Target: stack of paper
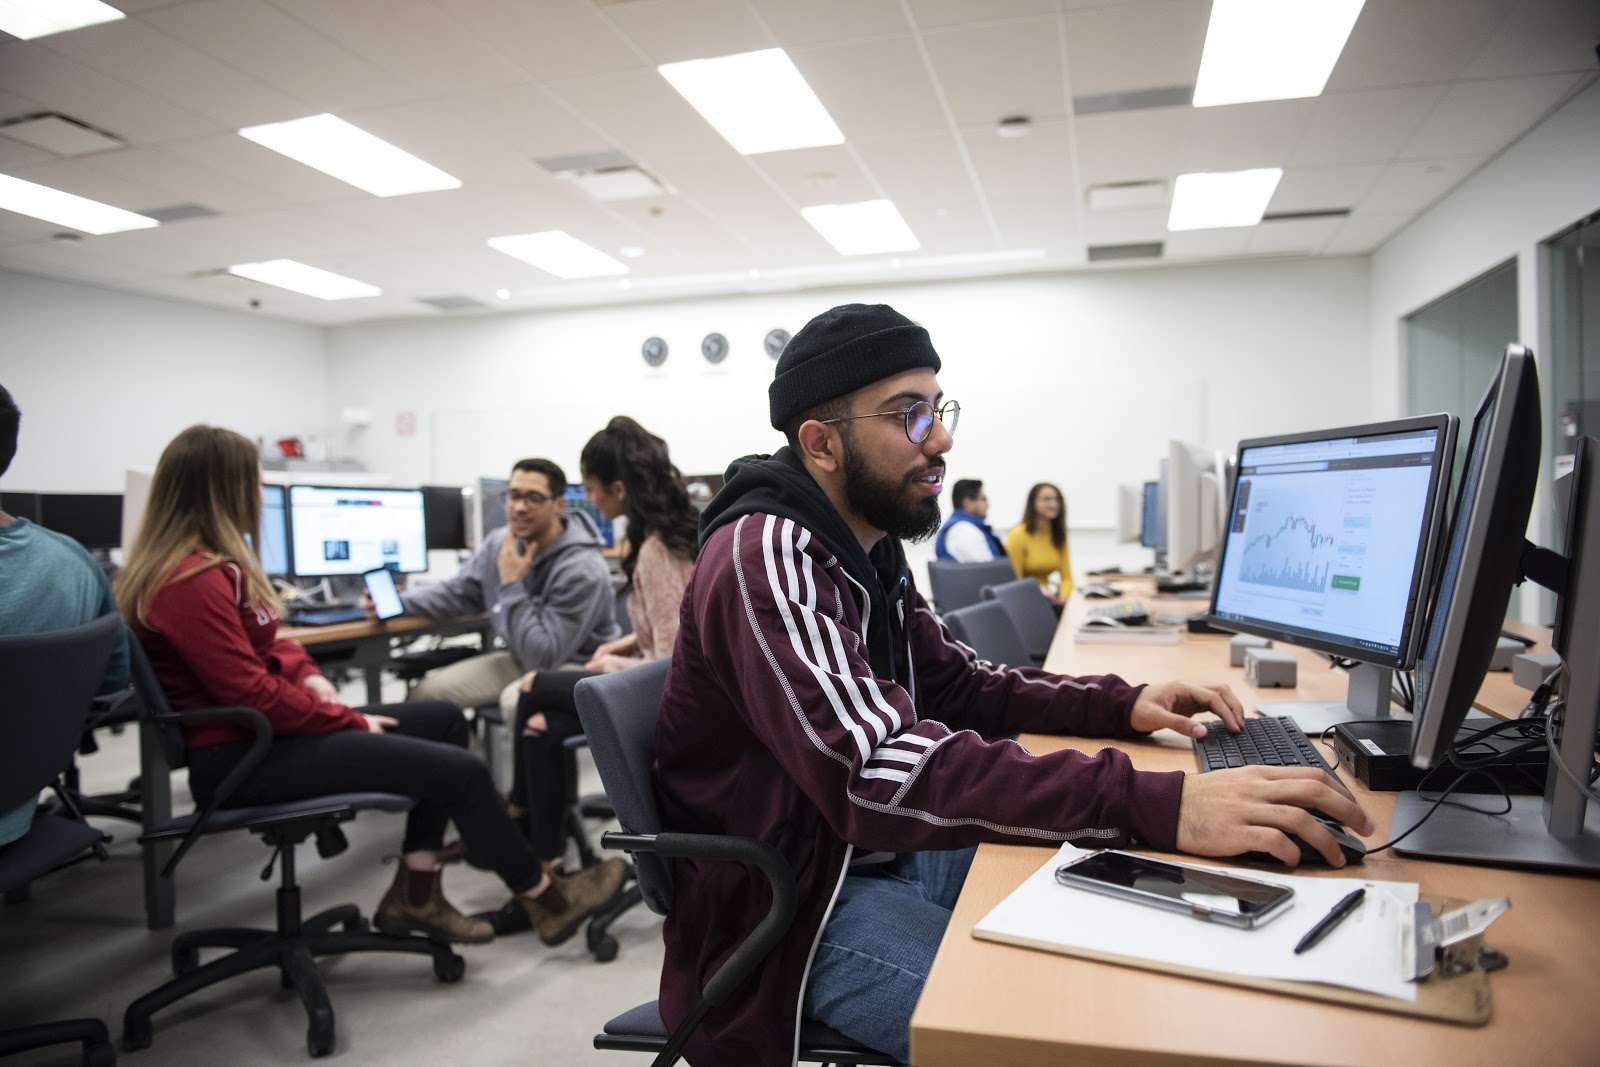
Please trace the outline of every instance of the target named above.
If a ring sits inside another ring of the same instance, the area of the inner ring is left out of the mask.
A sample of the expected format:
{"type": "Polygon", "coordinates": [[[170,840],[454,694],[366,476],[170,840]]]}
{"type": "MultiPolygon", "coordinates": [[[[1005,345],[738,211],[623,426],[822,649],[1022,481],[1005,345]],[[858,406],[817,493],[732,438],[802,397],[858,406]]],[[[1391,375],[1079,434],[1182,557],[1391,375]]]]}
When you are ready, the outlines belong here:
{"type": "Polygon", "coordinates": [[[976,937],[1074,954],[1121,956],[1136,966],[1139,961],[1240,976],[1326,983],[1415,1003],[1418,986],[1403,976],[1402,943],[1413,936],[1414,906],[1420,897],[1418,884],[1341,878],[1308,878],[1241,868],[1222,868],[1239,876],[1289,886],[1295,895],[1287,912],[1252,930],[1217,924],[1057,883],[1055,868],[1085,853],[1069,844],[1065,846],[973,928],[976,937]],[[1316,946],[1297,957],[1293,946],[1344,896],[1359,886],[1368,890],[1362,905],[1316,946]]]}

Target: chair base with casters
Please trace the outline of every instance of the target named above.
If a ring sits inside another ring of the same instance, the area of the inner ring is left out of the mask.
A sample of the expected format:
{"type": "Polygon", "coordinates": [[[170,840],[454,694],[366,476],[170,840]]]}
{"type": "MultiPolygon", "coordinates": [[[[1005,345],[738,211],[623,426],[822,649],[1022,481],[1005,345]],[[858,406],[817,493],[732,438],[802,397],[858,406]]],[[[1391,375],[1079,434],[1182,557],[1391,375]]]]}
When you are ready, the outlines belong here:
{"type": "Polygon", "coordinates": [[[106,1025],[98,1019],[84,1018],[36,1024],[0,1031],[0,1057],[61,1044],[82,1043],[82,1063],[87,1067],[113,1067],[117,1059],[115,1047],[111,1043],[106,1025]]]}
{"type": "MultiPolygon", "coordinates": [[[[272,849],[281,872],[275,929],[224,928],[180,933],[172,940],[171,953],[174,978],[134,1001],[124,1013],[122,1045],[131,1051],[149,1047],[153,1037],[152,1014],[189,995],[239,974],[270,967],[279,969],[283,987],[295,989],[308,1016],[307,1049],[314,1058],[332,1053],[335,1043],[334,1013],[316,957],[357,952],[404,952],[431,956],[436,979],[450,984],[462,978],[466,962],[448,946],[415,936],[399,937],[373,932],[355,904],[344,904],[304,918],[295,869],[296,846],[315,836],[320,855],[333,856],[347,847],[340,825],[362,810],[408,811],[414,802],[404,796],[368,793],[335,795],[278,805],[214,810],[204,829],[207,834],[243,828],[259,835],[272,849]],[[212,947],[231,951],[202,965],[199,952],[212,947]]],[[[141,837],[141,844],[185,838],[196,816],[186,816],[141,837]]],[[[270,876],[271,862],[262,877],[270,876]]]]}

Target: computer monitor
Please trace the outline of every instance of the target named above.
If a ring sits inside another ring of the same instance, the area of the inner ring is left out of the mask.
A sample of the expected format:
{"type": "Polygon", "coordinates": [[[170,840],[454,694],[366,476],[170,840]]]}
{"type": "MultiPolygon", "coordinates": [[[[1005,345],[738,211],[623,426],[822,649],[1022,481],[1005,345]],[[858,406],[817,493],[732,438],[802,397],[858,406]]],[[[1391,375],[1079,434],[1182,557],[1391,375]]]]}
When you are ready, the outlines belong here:
{"type": "Polygon", "coordinates": [[[288,577],[292,572],[289,553],[289,541],[284,487],[279,485],[262,485],[263,500],[260,523],[261,543],[258,554],[264,573],[272,577],[288,577]]]}
{"type": "Polygon", "coordinates": [[[125,468],[120,546],[125,554],[131,550],[142,522],[153,478],[153,468],[125,468]]]}
{"type": "Polygon", "coordinates": [[[1166,548],[1168,570],[1174,573],[1192,573],[1196,568],[1209,563],[1217,548],[1226,507],[1226,459],[1219,453],[1175,440],[1170,442],[1167,467],[1166,548]]]}
{"type": "MultiPolygon", "coordinates": [[[[1515,797],[1478,806],[1442,805],[1395,848],[1401,853],[1473,862],[1600,872],[1600,817],[1590,810],[1586,797],[1600,711],[1600,518],[1600,496],[1594,484],[1600,471],[1600,443],[1582,438],[1565,493],[1568,513],[1564,556],[1538,549],[1524,539],[1539,469],[1542,430],[1538,379],[1532,352],[1516,344],[1509,348],[1475,417],[1432,610],[1417,663],[1411,759],[1418,768],[1434,768],[1447,761],[1450,747],[1486,675],[1514,585],[1526,576],[1559,593],[1559,642],[1564,667],[1557,694],[1565,700],[1560,740],[1550,739],[1553,757],[1543,797],[1515,797]],[[1569,780],[1556,758],[1584,780],[1569,780]]],[[[1434,803],[1414,792],[1399,795],[1391,827],[1398,833],[1419,823],[1434,803]]],[[[1442,774],[1436,788],[1443,789],[1454,775],[1442,774]]]]}
{"type": "Polygon", "coordinates": [[[1156,549],[1158,541],[1157,527],[1160,514],[1160,502],[1159,497],[1160,483],[1156,481],[1145,481],[1142,486],[1141,531],[1139,542],[1143,548],[1156,549]]]}
{"type": "Polygon", "coordinates": [[[294,485],[289,487],[289,516],[294,570],[300,578],[359,574],[381,567],[408,573],[426,571],[426,530],[421,489],[387,489],[294,485]]]}
{"type": "Polygon", "coordinates": [[[422,486],[428,550],[461,550],[469,547],[469,541],[466,516],[467,490],[459,486],[422,486]]]}
{"type": "Polygon", "coordinates": [[[1390,717],[1392,671],[1409,667],[1414,659],[1425,615],[1452,462],[1458,419],[1442,414],[1358,426],[1247,440],[1239,444],[1236,476],[1218,558],[1210,611],[1211,620],[1225,629],[1266,637],[1356,661],[1345,703],[1275,703],[1261,710],[1293,718],[1309,735],[1340,722],[1390,717]]]}
{"type": "Polygon", "coordinates": [[[25,518],[37,525],[40,521],[40,499],[42,494],[31,492],[8,492],[0,493],[0,509],[17,518],[25,518]]]}
{"type": "Polygon", "coordinates": [[[1163,458],[1159,461],[1156,494],[1156,512],[1154,526],[1154,546],[1158,559],[1158,566],[1164,567],[1168,545],[1169,470],[1169,458],[1163,458]]]}
{"type": "Polygon", "coordinates": [[[1142,510],[1143,498],[1141,486],[1118,485],[1117,539],[1119,543],[1131,543],[1139,541],[1142,535],[1142,510]]]}
{"type": "Polygon", "coordinates": [[[478,509],[473,519],[477,524],[474,533],[474,548],[481,547],[487,534],[494,530],[507,525],[505,496],[509,488],[509,480],[501,478],[479,478],[477,485],[478,509]]]}
{"type": "Polygon", "coordinates": [[[595,525],[602,543],[607,547],[614,547],[614,529],[611,521],[606,519],[598,506],[588,501],[582,486],[570,485],[566,488],[565,497],[569,511],[584,511],[595,525]]]}
{"type": "Polygon", "coordinates": [[[47,528],[73,538],[89,550],[109,550],[120,546],[122,533],[122,494],[71,494],[43,493],[39,495],[37,523],[47,528]]]}

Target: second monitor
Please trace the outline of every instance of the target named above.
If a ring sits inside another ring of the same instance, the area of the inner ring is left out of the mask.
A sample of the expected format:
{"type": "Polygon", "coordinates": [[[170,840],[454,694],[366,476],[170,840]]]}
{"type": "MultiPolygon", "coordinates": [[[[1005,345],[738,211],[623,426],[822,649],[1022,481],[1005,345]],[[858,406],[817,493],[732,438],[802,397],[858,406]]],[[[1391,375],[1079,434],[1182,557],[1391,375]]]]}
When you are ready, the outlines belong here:
{"type": "Polygon", "coordinates": [[[426,533],[422,490],[416,489],[381,489],[296,485],[289,488],[289,506],[294,572],[303,577],[358,575],[379,567],[413,574],[427,570],[426,533]]]}

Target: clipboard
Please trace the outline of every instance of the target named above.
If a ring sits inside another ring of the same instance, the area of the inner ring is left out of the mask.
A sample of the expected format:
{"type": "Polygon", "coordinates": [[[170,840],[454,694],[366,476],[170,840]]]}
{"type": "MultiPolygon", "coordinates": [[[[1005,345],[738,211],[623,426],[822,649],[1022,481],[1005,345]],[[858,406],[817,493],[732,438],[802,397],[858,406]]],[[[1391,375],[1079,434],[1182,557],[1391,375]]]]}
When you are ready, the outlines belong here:
{"type": "MultiPolygon", "coordinates": [[[[1101,952],[1023,936],[973,930],[975,938],[1042,950],[1069,956],[1216,983],[1467,1026],[1484,1026],[1490,1019],[1492,1005],[1487,971],[1474,970],[1452,977],[1444,977],[1441,969],[1417,984],[1418,998],[1413,1002],[1320,983],[1252,977],[1173,964],[1140,957],[1101,952]]],[[[1436,915],[1466,905],[1469,901],[1422,893],[1420,900],[1432,907],[1436,915]]]]}

